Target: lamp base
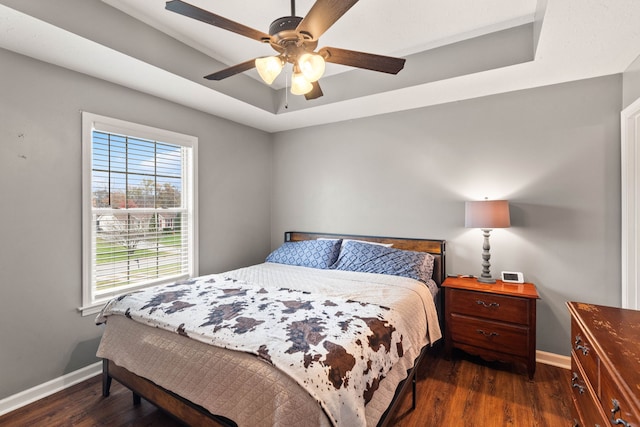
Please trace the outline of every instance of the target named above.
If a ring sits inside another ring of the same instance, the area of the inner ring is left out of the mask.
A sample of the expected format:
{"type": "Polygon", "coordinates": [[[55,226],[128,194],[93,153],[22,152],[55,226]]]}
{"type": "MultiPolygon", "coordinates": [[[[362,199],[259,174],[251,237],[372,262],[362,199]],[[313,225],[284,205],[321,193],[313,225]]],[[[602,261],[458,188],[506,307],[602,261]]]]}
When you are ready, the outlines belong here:
{"type": "Polygon", "coordinates": [[[482,229],[484,238],[483,247],[483,251],[482,256],[483,260],[482,267],[483,267],[482,272],[480,276],[477,280],[481,283],[492,284],[496,283],[496,280],[491,277],[490,268],[490,245],[489,240],[491,229],[482,229]]]}

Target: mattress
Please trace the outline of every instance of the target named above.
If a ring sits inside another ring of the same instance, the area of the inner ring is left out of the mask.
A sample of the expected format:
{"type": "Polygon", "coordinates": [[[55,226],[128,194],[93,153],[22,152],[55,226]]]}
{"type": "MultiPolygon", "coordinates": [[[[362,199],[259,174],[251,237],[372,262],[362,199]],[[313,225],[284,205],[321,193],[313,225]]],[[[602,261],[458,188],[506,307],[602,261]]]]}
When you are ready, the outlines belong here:
{"type": "MultiPolygon", "coordinates": [[[[212,413],[230,418],[241,426],[308,425],[318,426],[331,425],[332,421],[318,402],[299,381],[253,354],[218,347],[157,327],[152,327],[116,314],[101,317],[107,322],[97,356],[105,358],[207,409],[212,413]]],[[[434,342],[441,337],[432,292],[438,289],[410,279],[376,274],[314,269],[277,264],[266,263],[224,273],[225,278],[268,287],[292,289],[325,294],[332,298],[343,298],[370,303],[399,306],[410,322],[415,342],[407,342],[405,354],[386,375],[364,409],[365,419],[362,424],[375,425],[389,405],[399,384],[406,376],[423,346],[434,342]],[[398,293],[392,289],[398,286],[409,290],[398,293]]]]}

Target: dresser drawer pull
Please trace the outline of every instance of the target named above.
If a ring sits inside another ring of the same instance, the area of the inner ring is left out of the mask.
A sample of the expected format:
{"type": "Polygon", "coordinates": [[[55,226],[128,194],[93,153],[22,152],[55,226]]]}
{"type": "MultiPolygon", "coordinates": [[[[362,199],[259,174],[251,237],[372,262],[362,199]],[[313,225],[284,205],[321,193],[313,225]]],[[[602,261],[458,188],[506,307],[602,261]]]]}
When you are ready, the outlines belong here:
{"type": "Polygon", "coordinates": [[[611,410],[611,423],[614,425],[622,425],[625,427],[632,427],[630,426],[632,425],[620,418],[615,418],[615,414],[620,411],[619,403],[616,399],[612,399],[612,403],[613,407],[611,410]]]}
{"type": "Polygon", "coordinates": [[[577,373],[575,372],[574,371],[572,377],[571,381],[572,385],[573,388],[577,388],[579,393],[582,394],[584,394],[585,387],[577,383],[579,378],[577,373]]]}
{"type": "Polygon", "coordinates": [[[485,332],[484,330],[478,329],[477,328],[477,333],[485,336],[486,337],[491,337],[498,336],[500,335],[496,332],[485,332]]]}
{"type": "Polygon", "coordinates": [[[486,308],[490,308],[494,307],[496,308],[500,306],[500,304],[495,302],[487,303],[481,300],[476,300],[476,304],[484,306],[486,308]]]}
{"type": "Polygon", "coordinates": [[[585,356],[589,354],[589,349],[586,345],[582,345],[582,339],[580,335],[576,335],[575,340],[575,350],[577,351],[581,351],[585,356]]]}

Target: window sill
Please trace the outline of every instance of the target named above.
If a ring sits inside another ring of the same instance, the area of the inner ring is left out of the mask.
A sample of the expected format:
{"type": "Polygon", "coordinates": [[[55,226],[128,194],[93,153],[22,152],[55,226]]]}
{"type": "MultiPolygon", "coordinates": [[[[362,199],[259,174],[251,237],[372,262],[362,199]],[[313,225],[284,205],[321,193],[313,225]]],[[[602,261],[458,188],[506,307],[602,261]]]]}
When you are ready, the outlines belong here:
{"type": "Polygon", "coordinates": [[[83,317],[98,314],[102,309],[108,300],[104,300],[106,301],[100,301],[88,306],[79,307],[77,310],[80,312],[83,317]]]}

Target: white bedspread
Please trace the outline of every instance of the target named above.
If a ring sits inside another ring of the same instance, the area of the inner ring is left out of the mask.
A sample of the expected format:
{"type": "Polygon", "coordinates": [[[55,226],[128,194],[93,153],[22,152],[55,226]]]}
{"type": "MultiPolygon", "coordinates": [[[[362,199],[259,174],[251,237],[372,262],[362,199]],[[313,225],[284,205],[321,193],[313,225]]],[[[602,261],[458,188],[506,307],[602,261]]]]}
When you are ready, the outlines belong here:
{"type": "MultiPolygon", "coordinates": [[[[424,316],[414,312],[416,316],[415,321],[421,324],[420,328],[426,328],[427,341],[421,347],[429,343],[434,343],[442,337],[438,319],[438,315],[433,301],[434,293],[438,291],[436,283],[432,281],[427,285],[412,279],[396,276],[333,270],[325,270],[271,263],[265,263],[227,272],[225,275],[253,283],[280,284],[284,287],[308,291],[325,292],[344,298],[384,305],[394,305],[398,303],[408,308],[409,300],[413,299],[412,293],[394,293],[393,287],[401,286],[414,291],[422,305],[424,316]]],[[[418,304],[408,310],[417,310],[418,304]]]]}
{"type": "Polygon", "coordinates": [[[144,323],[222,347],[255,353],[286,372],[319,401],[335,425],[357,425],[374,424],[391,400],[399,382],[404,379],[423,346],[441,337],[432,295],[425,285],[412,279],[375,274],[313,269],[266,263],[217,275],[205,276],[187,284],[171,286],[160,291],[163,298],[154,297],[144,290],[127,297],[112,300],[98,318],[99,322],[107,321],[109,316],[120,314],[144,323]],[[379,353],[388,353],[386,360],[375,361],[370,353],[356,354],[348,373],[328,362],[329,356],[336,342],[341,352],[354,353],[354,347],[348,347],[339,330],[353,332],[363,328],[361,342],[372,336],[373,323],[376,327],[387,326],[386,330],[396,332],[392,340],[388,339],[379,353]],[[197,311],[190,300],[184,298],[184,292],[205,295],[204,291],[222,284],[224,292],[214,289],[219,295],[206,301],[211,305],[220,304],[214,298],[224,298],[224,312],[218,310],[203,323],[207,311],[197,311]],[[269,317],[286,316],[289,323],[299,324],[304,321],[305,337],[300,343],[288,333],[263,328],[269,317]],[[332,329],[319,333],[308,330],[309,306],[323,306],[322,326],[332,325],[332,329]],[[269,308],[266,295],[278,302],[287,304],[282,313],[269,308]],[[302,366],[287,371],[287,365],[296,363],[293,354],[303,352],[302,366]],[[247,296],[255,301],[264,296],[262,309],[256,309],[259,300],[251,307],[245,307],[247,296]],[[357,307],[346,322],[340,323],[340,315],[350,307],[357,307]],[[366,363],[360,370],[369,375],[355,374],[358,363],[366,363]],[[370,402],[375,410],[365,412],[365,404],[370,402]],[[376,371],[373,376],[368,372],[367,363],[376,371]],[[325,349],[313,348],[313,344],[322,343],[325,349]],[[189,324],[189,318],[197,318],[196,324],[189,324]],[[238,342],[230,341],[234,336],[243,338],[238,342]],[[148,317],[149,312],[160,315],[148,317]],[[308,370],[309,378],[303,377],[308,370]],[[315,340],[320,334],[324,338],[315,340]]]}

